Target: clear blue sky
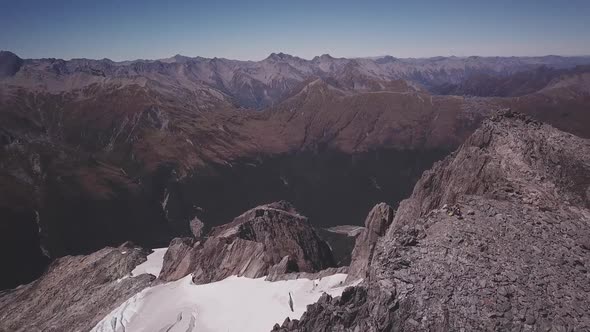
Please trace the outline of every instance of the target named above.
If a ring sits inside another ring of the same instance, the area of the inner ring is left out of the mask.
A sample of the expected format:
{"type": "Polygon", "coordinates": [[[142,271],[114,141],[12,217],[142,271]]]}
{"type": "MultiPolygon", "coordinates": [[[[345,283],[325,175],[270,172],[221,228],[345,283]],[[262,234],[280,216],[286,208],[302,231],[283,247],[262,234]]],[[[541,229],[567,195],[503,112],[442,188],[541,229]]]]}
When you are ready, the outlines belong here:
{"type": "Polygon", "coordinates": [[[361,1],[301,0],[247,1],[219,0],[215,1],[87,0],[0,0],[0,49],[10,50],[25,58],[47,57],[70,58],[151,59],[168,57],[178,53],[183,55],[258,60],[279,51],[308,58],[325,53],[346,57],[388,55],[406,57],[489,55],[590,55],[590,0],[443,1],[439,0],[424,1],[369,0],[361,1]]]}

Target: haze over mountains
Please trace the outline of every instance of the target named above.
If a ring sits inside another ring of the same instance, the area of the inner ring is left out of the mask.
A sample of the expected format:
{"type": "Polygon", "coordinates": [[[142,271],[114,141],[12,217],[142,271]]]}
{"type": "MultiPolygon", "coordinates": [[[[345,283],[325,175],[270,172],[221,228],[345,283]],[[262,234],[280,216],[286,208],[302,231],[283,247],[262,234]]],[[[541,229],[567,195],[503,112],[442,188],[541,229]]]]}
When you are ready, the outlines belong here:
{"type": "Polygon", "coordinates": [[[3,275],[2,288],[15,286],[38,275],[50,259],[69,254],[87,253],[131,239],[145,246],[166,246],[172,237],[189,233],[189,222],[198,216],[209,227],[226,223],[241,212],[260,204],[287,198],[318,227],[361,223],[370,207],[381,200],[394,206],[409,194],[416,180],[433,163],[460,145],[493,110],[508,108],[522,112],[579,136],[590,137],[590,57],[441,57],[421,59],[400,59],[392,57],[345,59],[323,55],[307,60],[278,52],[259,62],[176,56],[168,59],[115,62],[107,60],[20,59],[16,54],[0,51],[0,175],[1,215],[7,217],[2,225],[2,251],[11,274],[3,275]],[[31,262],[28,267],[20,264],[23,258],[31,262]]]}

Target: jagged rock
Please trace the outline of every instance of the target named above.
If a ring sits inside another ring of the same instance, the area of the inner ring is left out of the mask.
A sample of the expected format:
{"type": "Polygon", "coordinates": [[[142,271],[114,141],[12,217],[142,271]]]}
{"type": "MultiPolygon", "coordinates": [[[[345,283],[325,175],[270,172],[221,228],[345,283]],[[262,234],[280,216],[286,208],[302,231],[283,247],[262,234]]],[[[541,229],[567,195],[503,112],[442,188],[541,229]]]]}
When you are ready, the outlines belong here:
{"type": "Polygon", "coordinates": [[[590,215],[587,191],[590,184],[590,141],[576,137],[508,111],[487,120],[457,151],[425,173],[414,189],[412,196],[401,204],[386,235],[379,239],[369,269],[369,276],[364,285],[345,292],[340,299],[324,299],[310,307],[295,327],[280,327],[279,331],[579,331],[590,329],[590,282],[587,277],[590,253],[577,244],[590,237],[590,215]],[[456,210],[469,212],[460,219],[452,212],[456,210]]]}
{"type": "Polygon", "coordinates": [[[189,254],[195,244],[195,240],[192,238],[186,237],[188,238],[176,238],[172,240],[164,256],[164,262],[160,274],[160,278],[166,280],[177,280],[191,273],[194,266],[191,260],[193,256],[189,254]],[[161,278],[164,274],[167,278],[161,278]]]}
{"type": "Polygon", "coordinates": [[[379,294],[369,294],[372,291],[363,286],[347,287],[340,297],[333,298],[327,294],[323,294],[320,298],[317,303],[308,306],[306,311],[299,320],[285,321],[281,326],[275,325],[272,331],[280,332],[291,331],[303,332],[314,331],[324,332],[363,331],[374,331],[373,326],[379,326],[379,330],[384,331],[391,331],[392,326],[389,322],[390,315],[393,311],[389,309],[395,308],[394,293],[386,291],[379,294]],[[356,317],[370,317],[370,322],[360,319],[356,317]]]}
{"type": "Polygon", "coordinates": [[[144,260],[149,252],[139,247],[127,243],[117,248],[106,248],[86,256],[68,256],[55,260],[38,280],[26,285],[0,293],[0,331],[88,331],[107,314],[133,295],[150,285],[155,277],[146,273],[136,277],[130,277],[131,271],[144,260]]]}
{"type": "Polygon", "coordinates": [[[365,221],[365,228],[357,238],[352,254],[351,263],[347,280],[348,281],[365,278],[373,255],[375,245],[379,237],[383,236],[393,220],[395,213],[393,209],[385,203],[379,203],[370,211],[365,221]]]}
{"type": "Polygon", "coordinates": [[[193,281],[197,284],[220,280],[232,275],[236,275],[257,278],[273,273],[298,271],[303,272],[316,272],[334,265],[330,248],[317,234],[306,218],[298,214],[288,202],[277,202],[253,208],[236,218],[230,223],[213,229],[206,241],[195,243],[189,251],[183,243],[182,250],[176,250],[165,257],[164,264],[160,278],[164,280],[176,280],[193,272],[193,281]]]}
{"type": "Polygon", "coordinates": [[[295,259],[289,255],[287,255],[277,264],[271,267],[267,276],[266,280],[270,280],[274,278],[278,278],[278,276],[284,275],[290,273],[298,272],[298,268],[297,263],[295,259]]]}

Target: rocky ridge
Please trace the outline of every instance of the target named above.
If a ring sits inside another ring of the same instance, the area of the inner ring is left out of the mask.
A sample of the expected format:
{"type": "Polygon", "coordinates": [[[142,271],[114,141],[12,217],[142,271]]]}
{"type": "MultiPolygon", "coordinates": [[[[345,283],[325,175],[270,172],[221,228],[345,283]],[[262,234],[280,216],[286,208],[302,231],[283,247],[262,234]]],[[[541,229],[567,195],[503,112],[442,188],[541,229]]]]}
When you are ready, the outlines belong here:
{"type": "Polygon", "coordinates": [[[454,153],[426,172],[417,184],[411,197],[402,202],[386,234],[378,240],[369,268],[367,280],[360,286],[347,289],[340,298],[322,297],[318,303],[310,306],[300,321],[290,321],[273,329],[283,331],[471,331],[475,330],[516,331],[582,331],[590,329],[590,286],[588,275],[590,264],[590,210],[590,142],[546,125],[520,114],[507,111],[490,118],[454,153]]]}
{"type": "Polygon", "coordinates": [[[139,264],[146,260],[149,251],[128,243],[116,248],[108,247],[86,256],[66,256],[53,261],[47,271],[37,280],[29,284],[20,286],[15,289],[0,292],[0,331],[12,332],[23,331],[88,331],[106,315],[129,298],[152,284],[156,277],[147,273],[131,278],[131,271],[139,264]]]}
{"type": "Polygon", "coordinates": [[[317,272],[335,265],[330,248],[317,234],[306,218],[302,216],[287,202],[277,202],[254,208],[244,213],[228,224],[213,228],[206,239],[201,241],[190,239],[177,239],[173,240],[165,257],[160,279],[167,281],[177,280],[192,272],[194,282],[198,284],[221,280],[232,275],[254,278],[270,275],[275,276],[292,272],[317,272]]]}

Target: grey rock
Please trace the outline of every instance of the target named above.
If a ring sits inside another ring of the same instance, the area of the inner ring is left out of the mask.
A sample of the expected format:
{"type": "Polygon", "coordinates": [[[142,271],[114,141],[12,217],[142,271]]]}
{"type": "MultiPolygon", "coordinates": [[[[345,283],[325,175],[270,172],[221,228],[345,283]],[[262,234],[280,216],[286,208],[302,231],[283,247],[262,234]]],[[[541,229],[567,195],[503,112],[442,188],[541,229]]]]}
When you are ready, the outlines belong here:
{"type": "Polygon", "coordinates": [[[106,315],[132,296],[151,284],[156,276],[145,274],[135,277],[130,276],[132,270],[146,259],[148,251],[128,243],[116,248],[106,248],[86,256],[67,256],[55,260],[41,277],[32,283],[0,293],[0,331],[88,331],[93,327],[106,315]]]}
{"type": "Polygon", "coordinates": [[[176,280],[192,273],[194,283],[205,283],[220,280],[232,275],[256,278],[273,273],[274,277],[279,274],[293,272],[316,272],[335,265],[329,246],[317,234],[307,219],[300,215],[288,202],[278,202],[254,208],[234,219],[231,223],[214,228],[205,241],[194,243],[190,248],[190,243],[174,240],[170,248],[176,248],[165,256],[160,279],[167,281],[176,280]]]}
{"type": "Polygon", "coordinates": [[[298,272],[298,267],[297,262],[291,255],[287,255],[277,264],[273,266],[269,269],[268,275],[266,280],[272,280],[273,278],[277,278],[282,275],[289,273],[298,272]]]}
{"type": "Polygon", "coordinates": [[[395,214],[393,209],[385,203],[379,203],[370,211],[365,221],[365,228],[357,238],[352,254],[351,262],[347,279],[349,281],[365,278],[373,255],[375,245],[379,237],[383,236],[393,220],[395,214]]]}
{"type": "Polygon", "coordinates": [[[193,257],[190,253],[195,245],[195,243],[200,244],[192,238],[187,237],[185,238],[176,238],[171,241],[167,250],[164,256],[164,262],[160,274],[160,278],[165,280],[177,280],[191,273],[194,266],[193,257]]]}

